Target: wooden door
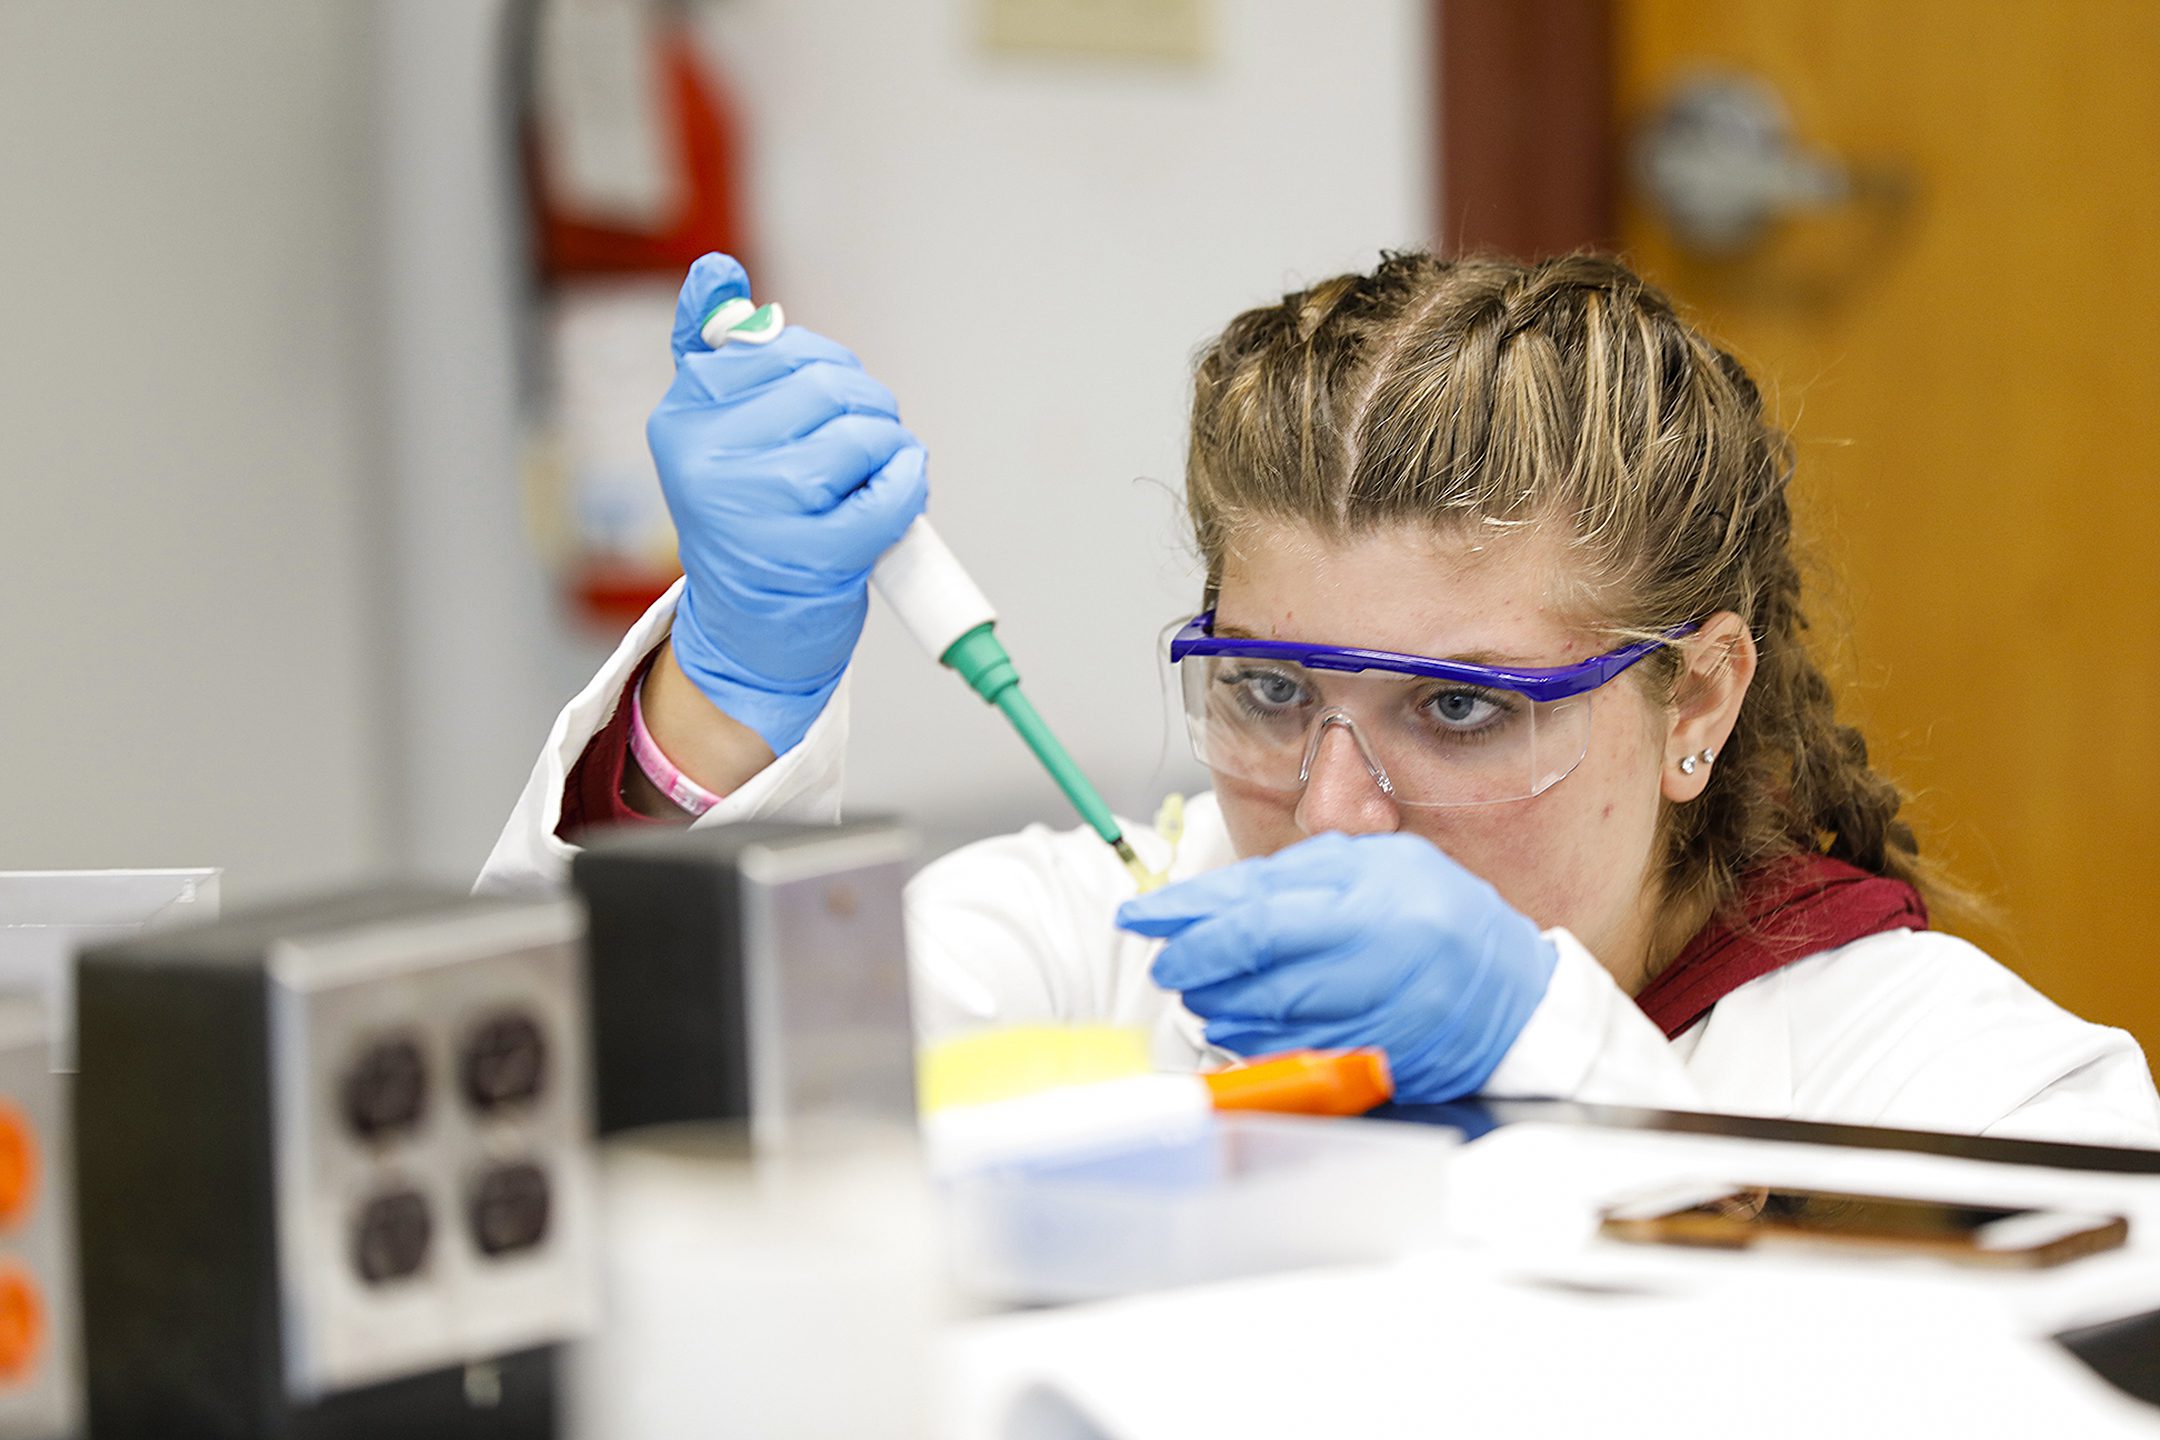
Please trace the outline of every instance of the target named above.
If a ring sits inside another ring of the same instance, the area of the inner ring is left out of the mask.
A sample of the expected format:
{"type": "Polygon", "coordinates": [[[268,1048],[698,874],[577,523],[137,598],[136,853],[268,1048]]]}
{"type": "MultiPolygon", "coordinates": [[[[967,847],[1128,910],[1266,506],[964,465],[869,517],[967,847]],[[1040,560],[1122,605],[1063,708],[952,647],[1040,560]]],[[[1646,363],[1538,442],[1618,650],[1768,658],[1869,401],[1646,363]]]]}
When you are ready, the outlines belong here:
{"type": "Polygon", "coordinates": [[[1688,73],[1712,66],[1760,76],[1785,98],[1800,143],[1853,162],[1862,198],[1785,224],[1740,259],[1692,257],[1633,188],[1619,218],[1624,247],[1771,385],[1798,442],[1800,521],[1843,586],[1817,593],[1816,636],[1836,662],[1880,764],[1909,787],[1922,842],[1995,903],[1997,918],[1957,926],[2072,1011],[2135,1032],[2150,1058],[2160,1056],[2160,593],[2160,5],[2143,0],[1721,0],[1615,0],[1613,42],[1622,137],[1688,73]]]}

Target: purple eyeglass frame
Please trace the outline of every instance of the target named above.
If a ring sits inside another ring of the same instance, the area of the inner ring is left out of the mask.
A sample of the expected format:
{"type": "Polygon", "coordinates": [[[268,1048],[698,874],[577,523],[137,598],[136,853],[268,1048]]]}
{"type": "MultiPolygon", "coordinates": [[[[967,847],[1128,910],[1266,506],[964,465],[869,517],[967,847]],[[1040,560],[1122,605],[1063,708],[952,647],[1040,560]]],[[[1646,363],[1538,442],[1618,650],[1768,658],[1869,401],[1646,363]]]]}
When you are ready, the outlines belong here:
{"type": "Polygon", "coordinates": [[[1359,648],[1216,636],[1211,632],[1216,613],[1209,609],[1190,619],[1171,640],[1170,658],[1173,665],[1190,656],[1238,656],[1294,663],[1308,669],[1347,672],[1382,670],[1515,692],[1538,703],[1569,698],[1598,689],[1653,651],[1700,628],[1700,620],[1673,627],[1660,638],[1638,641],[1569,666],[1545,668],[1490,667],[1464,662],[1359,648]]]}

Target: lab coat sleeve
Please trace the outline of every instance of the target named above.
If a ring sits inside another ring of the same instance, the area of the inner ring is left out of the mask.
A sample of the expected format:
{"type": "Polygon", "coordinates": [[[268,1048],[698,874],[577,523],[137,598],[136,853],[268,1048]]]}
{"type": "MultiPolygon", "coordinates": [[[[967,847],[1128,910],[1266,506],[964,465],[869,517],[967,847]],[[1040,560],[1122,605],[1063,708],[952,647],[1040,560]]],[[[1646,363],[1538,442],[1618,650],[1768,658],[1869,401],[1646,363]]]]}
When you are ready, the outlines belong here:
{"type": "MultiPolygon", "coordinates": [[[[1148,967],[1160,943],[1122,931],[1112,922],[1118,904],[1133,893],[1131,878],[1100,839],[1085,829],[1058,831],[1039,825],[961,848],[930,864],[910,883],[906,899],[918,1031],[931,1042],[988,1025],[1094,1022],[1144,1031],[1152,1059],[1164,1069],[1191,1069],[1206,1056],[1200,1022],[1173,995],[1154,984],[1148,967]]],[[[1221,862],[1228,847],[1210,797],[1199,797],[1188,809],[1187,839],[1175,855],[1154,829],[1120,819],[1121,829],[1147,863],[1181,879],[1221,862]]]]}
{"type": "Polygon", "coordinates": [[[1560,959],[1547,993],[1485,1089],[1496,1096],[1545,1096],[1595,1102],[2113,1145],[2160,1146],[2160,1098],[2137,1042],[2120,1030],[2091,1024],[2061,1009],[1989,956],[1956,937],[1931,932],[1889,931],[1822,952],[1749,982],[1724,997],[1701,1023],[1670,1043],[1577,940],[1556,929],[1560,959]]]}
{"type": "MultiPolygon", "coordinates": [[[[2160,1146],[2160,1096],[2136,1040],[2121,1030],[2090,1023],[2064,1010],[1985,953],[1957,937],[1931,932],[1893,932],[1826,952],[1733,993],[1718,1008],[1742,1005],[1779,1014],[1793,1054],[1793,1113],[1804,1118],[1835,1116],[1873,1124],[2104,1144],[2160,1146]]],[[[1716,1062],[1732,1068],[1737,1053],[1716,1062]]]]}
{"type": "Polygon", "coordinates": [[[1086,957],[1074,954],[1081,938],[1103,928],[1103,914],[1061,884],[1055,837],[1036,830],[969,845],[931,863],[912,880],[905,896],[917,1029],[931,1039],[997,1023],[1040,1022],[1077,1017],[1071,983],[1090,969],[1086,957]]]}
{"type": "Polygon", "coordinates": [[[1514,1098],[1563,1098],[1587,1102],[1696,1110],[1708,1108],[1686,1065],[1666,1037],[1614,980],[1609,971],[1567,930],[1547,931],[1560,955],[1545,995],[1483,1089],[1486,1095],[1514,1098]]]}
{"type": "MultiPolygon", "coordinates": [[[[1126,1017],[1119,993],[1131,978],[1128,952],[1143,949],[1114,928],[1109,919],[1129,885],[1107,849],[1091,834],[1039,826],[965,846],[929,864],[910,884],[906,898],[910,948],[915,974],[918,1029],[933,1038],[992,1023],[1115,1022],[1126,1017]]],[[[1153,838],[1128,825],[1125,831],[1134,842],[1153,849],[1153,838]]]]}
{"type": "Polygon", "coordinates": [[[2094,1053],[2042,1087],[1983,1131],[1987,1135],[2160,1149],[2160,1097],[2155,1094],[2151,1072],[2140,1047],[2131,1036],[2121,1030],[2102,1030],[2094,1039],[2094,1053]]]}
{"type": "MultiPolygon", "coordinates": [[[[630,630],[596,676],[558,715],[523,791],[475,886],[476,893],[511,893],[555,889],[566,882],[568,863],[578,848],[557,837],[568,776],[591,739],[610,721],[632,673],[666,636],[681,587],[679,580],[630,630]]],[[[847,725],[845,676],[840,687],[802,740],[696,821],[693,829],[755,817],[829,823],[838,820],[847,725]]]]}

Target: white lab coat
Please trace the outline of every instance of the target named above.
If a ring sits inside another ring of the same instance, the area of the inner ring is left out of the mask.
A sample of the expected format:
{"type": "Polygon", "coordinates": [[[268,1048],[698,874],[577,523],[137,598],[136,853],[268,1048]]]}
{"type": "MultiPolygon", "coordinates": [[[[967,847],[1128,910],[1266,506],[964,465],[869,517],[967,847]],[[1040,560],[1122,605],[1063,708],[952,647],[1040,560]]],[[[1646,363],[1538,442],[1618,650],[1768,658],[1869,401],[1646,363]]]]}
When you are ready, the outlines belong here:
{"type": "MultiPolygon", "coordinates": [[[[1735,989],[1690,1031],[1669,1042],[1572,934],[1552,930],[1561,957],[1547,993],[1485,1089],[1491,1093],[2142,1146],[2160,1146],[2160,1100],[2140,1049],[2128,1034],[2072,1017],[1972,945],[1941,933],[1888,932],[1817,954],[1735,989]]],[[[1197,1019],[1148,979],[1156,944],[1114,928],[1111,913],[1131,891],[1128,875],[1091,831],[1033,828],[966,847],[929,864],[908,887],[907,903],[918,1025],[930,1038],[996,1022],[1095,1021],[1146,1027],[1160,1064],[1191,1068],[1207,1056],[1197,1019]]],[[[559,886],[573,848],[555,837],[566,777],[592,736],[606,724],[634,666],[663,638],[674,608],[672,592],[637,624],[591,684],[564,708],[478,883],[486,891],[559,886]]],[[[699,821],[706,825],[760,816],[829,822],[839,816],[847,715],[845,684],[802,741],[699,821]]],[[[1193,800],[1171,875],[1182,879],[1236,858],[1212,795],[1193,800]]],[[[1149,828],[1129,825],[1126,833],[1153,864],[1167,848],[1149,828]]]]}

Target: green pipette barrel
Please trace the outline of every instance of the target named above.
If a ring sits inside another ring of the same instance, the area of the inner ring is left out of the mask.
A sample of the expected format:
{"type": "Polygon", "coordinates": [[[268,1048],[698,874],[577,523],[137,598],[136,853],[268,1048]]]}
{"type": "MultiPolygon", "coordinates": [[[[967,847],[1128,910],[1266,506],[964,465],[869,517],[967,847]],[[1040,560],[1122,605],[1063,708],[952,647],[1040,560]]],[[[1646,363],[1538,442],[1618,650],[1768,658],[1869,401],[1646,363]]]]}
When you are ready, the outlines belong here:
{"type": "Polygon", "coordinates": [[[1088,825],[1105,841],[1124,850],[1121,831],[1106,804],[1019,688],[1017,669],[993,631],[993,623],[984,623],[965,633],[938,658],[962,677],[981,697],[1000,709],[1088,825]]]}

